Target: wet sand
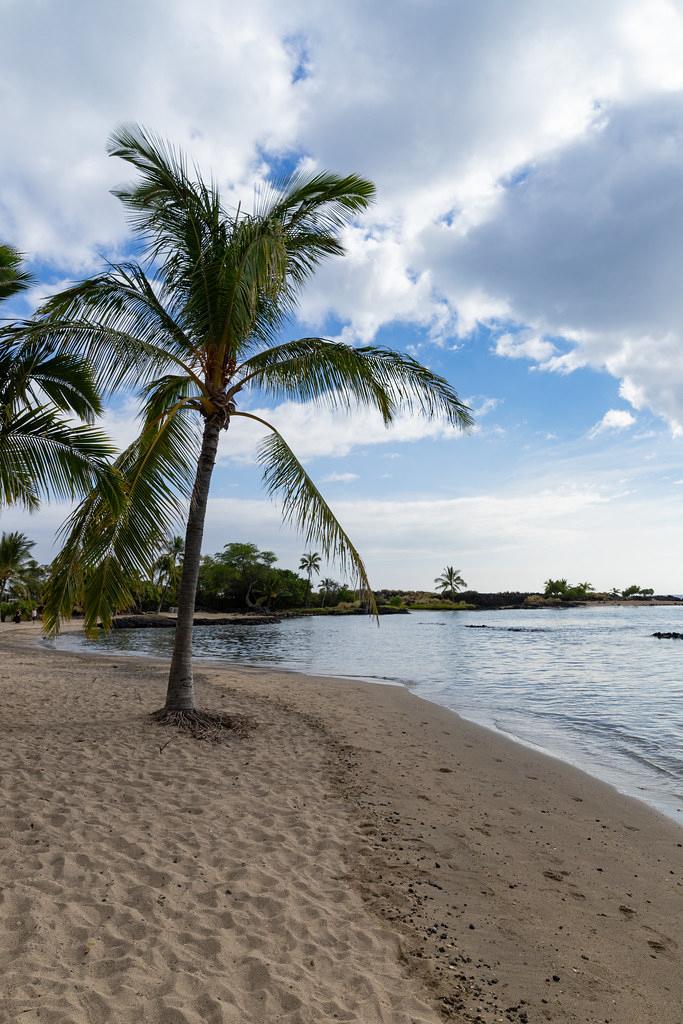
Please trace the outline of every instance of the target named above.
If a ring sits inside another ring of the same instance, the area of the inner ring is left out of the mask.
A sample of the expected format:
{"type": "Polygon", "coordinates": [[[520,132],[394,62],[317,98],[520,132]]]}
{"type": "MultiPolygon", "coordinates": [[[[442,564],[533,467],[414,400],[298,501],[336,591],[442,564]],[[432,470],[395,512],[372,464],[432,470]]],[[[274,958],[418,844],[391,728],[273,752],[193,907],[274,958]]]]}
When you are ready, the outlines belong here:
{"type": "Polygon", "coordinates": [[[202,704],[251,716],[257,724],[248,737],[213,746],[152,725],[147,714],[163,702],[165,667],[152,660],[61,653],[32,645],[38,627],[5,627],[0,631],[0,806],[0,1023],[235,1024],[244,1022],[432,1024],[438,1020],[668,1024],[683,1023],[683,976],[681,951],[683,828],[579,771],[510,742],[400,688],[201,664],[198,668],[202,704]]]}

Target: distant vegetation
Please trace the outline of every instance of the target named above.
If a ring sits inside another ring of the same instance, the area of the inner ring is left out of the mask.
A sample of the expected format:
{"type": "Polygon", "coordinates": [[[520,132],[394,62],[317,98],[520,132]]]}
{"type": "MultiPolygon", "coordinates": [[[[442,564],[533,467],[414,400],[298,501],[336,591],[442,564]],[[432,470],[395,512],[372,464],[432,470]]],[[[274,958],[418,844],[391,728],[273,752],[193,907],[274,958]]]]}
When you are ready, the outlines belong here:
{"type": "Polygon", "coordinates": [[[594,587],[589,582],[583,582],[571,585],[564,577],[559,579],[548,579],[545,583],[544,597],[561,601],[600,601],[620,599],[646,599],[654,597],[654,588],[643,588],[638,585],[632,585],[621,591],[614,587],[610,592],[596,592],[594,587]]]}
{"type": "MultiPolygon", "coordinates": [[[[278,554],[250,542],[228,542],[220,551],[201,557],[196,608],[201,611],[313,614],[354,614],[368,610],[361,591],[331,577],[314,580],[322,572],[322,558],[318,552],[309,551],[302,554],[298,563],[299,571],[278,567],[278,554]]],[[[655,597],[653,589],[632,585],[621,591],[597,592],[589,582],[570,584],[563,578],[546,580],[544,593],[512,592],[484,593],[460,590],[465,584],[458,569],[447,567],[436,581],[437,591],[384,589],[373,592],[377,606],[382,612],[431,611],[454,611],[511,607],[544,607],[579,601],[597,602],[618,599],[646,599],[655,597]]],[[[0,611],[4,618],[13,618],[17,612],[28,619],[33,608],[42,609],[51,566],[39,564],[31,555],[35,543],[20,531],[0,534],[0,611]]],[[[130,596],[115,609],[119,613],[151,613],[176,609],[184,559],[183,537],[171,535],[162,543],[161,552],[146,576],[139,576],[130,581],[130,596]]],[[[82,612],[82,604],[77,601],[77,611],[82,612]]]]}
{"type": "Polygon", "coordinates": [[[623,590],[621,594],[622,598],[652,598],[654,595],[654,590],[651,588],[643,588],[638,585],[632,585],[623,590]]]}
{"type": "Polygon", "coordinates": [[[30,618],[31,610],[40,603],[49,568],[41,565],[30,555],[35,543],[21,532],[3,532],[0,538],[0,618],[4,621],[18,613],[24,618],[30,618]]]}

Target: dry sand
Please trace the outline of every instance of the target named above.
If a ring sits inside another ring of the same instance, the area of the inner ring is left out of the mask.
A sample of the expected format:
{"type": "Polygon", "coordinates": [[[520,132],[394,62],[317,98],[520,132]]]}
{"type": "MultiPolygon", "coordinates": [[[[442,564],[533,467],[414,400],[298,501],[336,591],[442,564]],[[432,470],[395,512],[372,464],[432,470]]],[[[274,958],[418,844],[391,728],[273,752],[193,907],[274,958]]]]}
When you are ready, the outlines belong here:
{"type": "Polygon", "coordinates": [[[147,713],[163,702],[165,667],[153,661],[65,654],[26,644],[38,628],[5,626],[0,634],[0,1022],[28,1024],[209,1024],[355,1022],[362,1024],[434,1024],[445,1016],[456,1021],[573,1022],[585,1024],[682,1024],[683,885],[681,879],[683,829],[582,773],[503,739],[396,688],[201,665],[203,705],[250,714],[259,723],[250,735],[215,747],[150,724],[147,713]]]}

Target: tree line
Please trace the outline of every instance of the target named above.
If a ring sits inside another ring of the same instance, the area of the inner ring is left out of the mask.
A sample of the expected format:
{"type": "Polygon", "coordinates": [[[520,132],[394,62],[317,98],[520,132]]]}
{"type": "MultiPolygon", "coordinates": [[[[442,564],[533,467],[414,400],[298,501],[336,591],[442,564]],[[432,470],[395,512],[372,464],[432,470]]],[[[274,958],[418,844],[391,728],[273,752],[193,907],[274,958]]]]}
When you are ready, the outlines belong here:
{"type": "Polygon", "coordinates": [[[632,585],[621,590],[613,587],[609,592],[597,594],[592,584],[588,582],[582,582],[575,584],[569,584],[566,578],[552,579],[545,581],[544,597],[553,598],[563,601],[585,601],[594,598],[628,599],[641,598],[645,599],[653,597],[655,592],[653,588],[644,588],[639,585],[632,585]]]}

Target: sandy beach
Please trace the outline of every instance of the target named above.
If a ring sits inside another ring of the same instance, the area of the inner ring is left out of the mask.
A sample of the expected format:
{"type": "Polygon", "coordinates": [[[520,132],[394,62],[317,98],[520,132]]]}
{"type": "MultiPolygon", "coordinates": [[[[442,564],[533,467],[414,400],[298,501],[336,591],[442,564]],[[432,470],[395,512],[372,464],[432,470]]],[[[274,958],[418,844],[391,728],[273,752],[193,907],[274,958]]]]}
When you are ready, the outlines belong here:
{"type": "Polygon", "coordinates": [[[198,668],[202,704],[253,718],[252,732],[214,746],[153,725],[147,715],[164,701],[165,667],[152,660],[67,654],[36,645],[38,627],[5,625],[0,632],[2,724],[0,753],[0,1022],[48,1024],[240,1024],[244,1022],[430,1024],[446,1018],[457,1021],[570,1022],[576,1024],[682,1024],[683,960],[681,953],[683,828],[588,776],[421,701],[402,688],[202,664],[198,668]]]}

